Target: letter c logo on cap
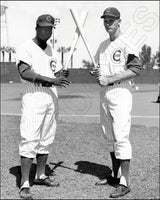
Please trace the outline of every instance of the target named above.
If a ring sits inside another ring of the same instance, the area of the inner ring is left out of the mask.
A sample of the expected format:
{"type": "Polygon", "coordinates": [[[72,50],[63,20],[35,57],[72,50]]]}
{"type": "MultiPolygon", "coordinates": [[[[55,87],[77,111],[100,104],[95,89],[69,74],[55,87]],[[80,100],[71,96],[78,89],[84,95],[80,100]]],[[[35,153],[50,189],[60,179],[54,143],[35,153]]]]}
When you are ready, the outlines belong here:
{"type": "Polygon", "coordinates": [[[48,22],[51,22],[51,17],[49,16],[47,16],[46,19],[48,22]]]}

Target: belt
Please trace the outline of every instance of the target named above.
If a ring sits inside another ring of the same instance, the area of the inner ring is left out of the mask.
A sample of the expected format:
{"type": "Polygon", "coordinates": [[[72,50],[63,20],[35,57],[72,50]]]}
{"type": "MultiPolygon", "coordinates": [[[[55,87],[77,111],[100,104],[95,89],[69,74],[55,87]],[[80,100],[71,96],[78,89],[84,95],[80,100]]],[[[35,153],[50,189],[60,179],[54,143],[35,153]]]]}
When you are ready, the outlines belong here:
{"type": "Polygon", "coordinates": [[[46,83],[34,83],[35,86],[48,87],[52,87],[52,84],[46,83]]]}
{"type": "Polygon", "coordinates": [[[115,83],[111,83],[107,85],[109,86],[118,85],[121,83],[119,82],[115,83]]]}

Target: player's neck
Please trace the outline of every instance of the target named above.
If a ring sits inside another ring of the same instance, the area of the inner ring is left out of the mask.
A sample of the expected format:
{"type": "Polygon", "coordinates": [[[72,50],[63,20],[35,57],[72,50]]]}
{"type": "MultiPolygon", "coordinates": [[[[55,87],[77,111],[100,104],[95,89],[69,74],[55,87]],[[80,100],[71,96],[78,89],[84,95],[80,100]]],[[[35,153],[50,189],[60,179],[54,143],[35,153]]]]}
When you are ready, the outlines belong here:
{"type": "Polygon", "coordinates": [[[46,41],[44,41],[37,37],[33,38],[33,40],[38,46],[44,50],[45,49],[47,45],[46,41]]]}
{"type": "Polygon", "coordinates": [[[110,35],[110,40],[113,41],[117,39],[121,34],[121,33],[120,29],[116,29],[118,30],[112,35],[110,35]]]}

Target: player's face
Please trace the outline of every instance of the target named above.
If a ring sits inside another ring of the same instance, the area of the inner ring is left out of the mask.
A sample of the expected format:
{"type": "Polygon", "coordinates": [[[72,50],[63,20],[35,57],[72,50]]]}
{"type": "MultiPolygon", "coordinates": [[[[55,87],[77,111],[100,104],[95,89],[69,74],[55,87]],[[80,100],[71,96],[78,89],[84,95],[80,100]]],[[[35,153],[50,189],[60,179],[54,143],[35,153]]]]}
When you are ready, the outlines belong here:
{"type": "Polygon", "coordinates": [[[116,18],[110,17],[105,17],[104,20],[104,26],[106,30],[108,33],[113,35],[115,33],[119,26],[120,21],[121,20],[116,18]]]}
{"type": "Polygon", "coordinates": [[[52,33],[53,27],[49,26],[38,26],[37,29],[37,34],[38,38],[42,39],[40,40],[46,41],[51,37],[52,33]]]}

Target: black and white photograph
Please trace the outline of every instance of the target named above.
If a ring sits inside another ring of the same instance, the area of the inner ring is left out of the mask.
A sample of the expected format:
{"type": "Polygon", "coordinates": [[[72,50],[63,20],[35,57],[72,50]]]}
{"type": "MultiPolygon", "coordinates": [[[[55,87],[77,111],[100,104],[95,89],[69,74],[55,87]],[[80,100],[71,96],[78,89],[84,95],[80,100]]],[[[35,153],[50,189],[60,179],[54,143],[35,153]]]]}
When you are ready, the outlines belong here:
{"type": "Polygon", "coordinates": [[[160,94],[160,77],[159,8],[159,1],[1,1],[1,41],[0,45],[1,83],[1,199],[160,199],[159,176],[159,116],[160,94]]]}

